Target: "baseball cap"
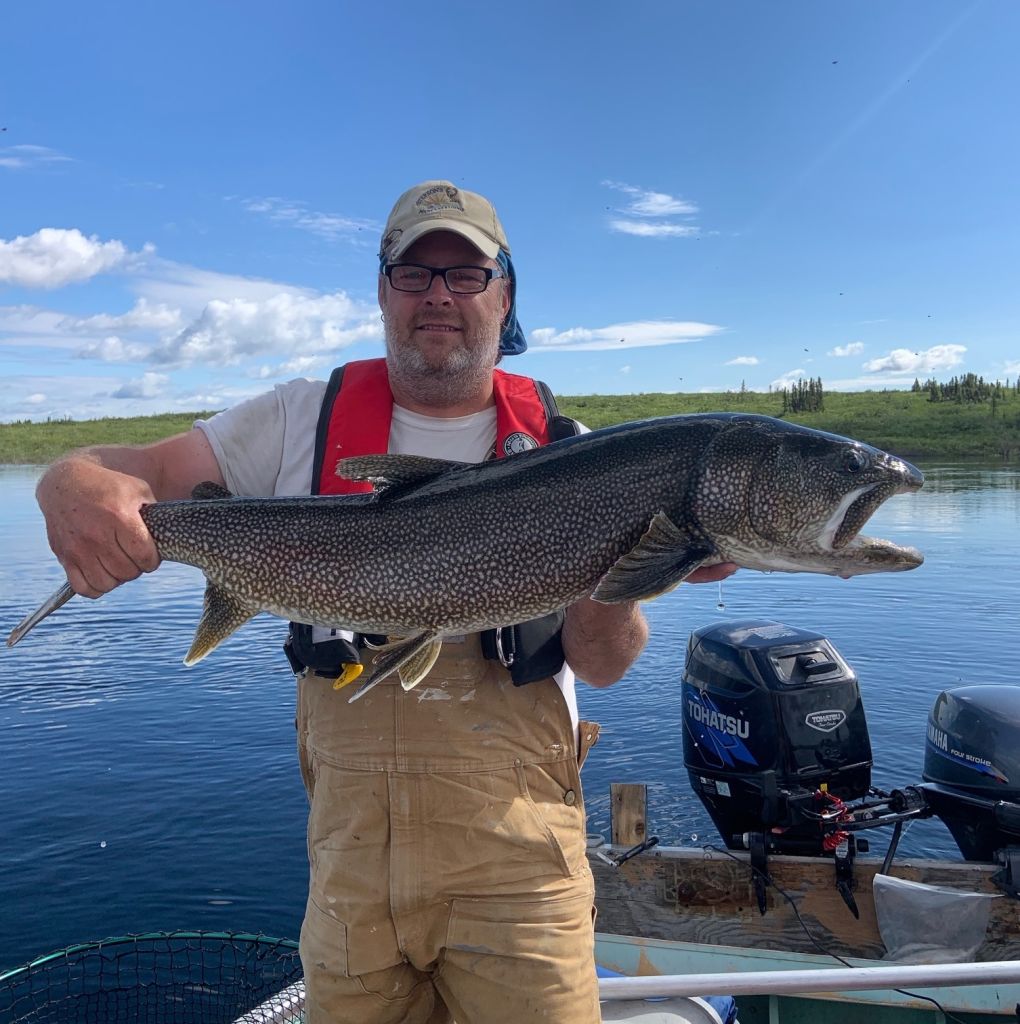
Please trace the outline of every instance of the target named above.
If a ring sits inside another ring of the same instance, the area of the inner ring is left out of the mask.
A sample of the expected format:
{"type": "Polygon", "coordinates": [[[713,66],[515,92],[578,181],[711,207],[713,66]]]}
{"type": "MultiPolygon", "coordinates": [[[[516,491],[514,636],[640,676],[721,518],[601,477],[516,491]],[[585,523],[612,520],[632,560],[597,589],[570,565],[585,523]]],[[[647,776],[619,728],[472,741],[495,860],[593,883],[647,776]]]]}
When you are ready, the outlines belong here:
{"type": "Polygon", "coordinates": [[[439,230],[454,232],[464,237],[490,259],[495,259],[500,251],[511,252],[504,230],[491,203],[481,195],[462,189],[445,180],[429,180],[416,185],[401,195],[392,209],[385,226],[380,247],[380,260],[391,261],[397,259],[417,240],[428,233],[439,230]]]}

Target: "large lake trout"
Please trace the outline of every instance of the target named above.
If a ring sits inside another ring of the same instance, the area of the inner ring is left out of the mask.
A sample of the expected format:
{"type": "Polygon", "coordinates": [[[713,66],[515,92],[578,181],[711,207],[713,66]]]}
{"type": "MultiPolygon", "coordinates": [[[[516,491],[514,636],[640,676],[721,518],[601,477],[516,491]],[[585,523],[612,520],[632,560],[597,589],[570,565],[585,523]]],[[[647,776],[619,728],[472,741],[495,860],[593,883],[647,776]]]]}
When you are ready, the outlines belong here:
{"type": "MultiPolygon", "coordinates": [[[[382,455],[347,459],[338,466],[345,477],[375,483],[373,495],[241,499],[209,484],[197,488],[193,499],[149,504],[141,512],[162,558],[199,567],[208,577],[204,611],[185,663],[193,665],[260,610],[298,622],[398,638],[380,653],[359,692],[395,670],[409,689],[431,669],[444,637],[513,624],[553,612],[587,596],[606,603],[651,599],[673,589],[697,567],[727,561],[755,570],[851,575],[916,568],[924,560],[918,551],[858,533],[875,509],[891,495],[920,489],[924,477],[911,464],[868,445],[761,415],[708,414],[657,418],[605,428],[496,461],[467,465],[417,457],[382,455]]],[[[11,646],[73,594],[66,584],[8,637],[11,646]]]]}

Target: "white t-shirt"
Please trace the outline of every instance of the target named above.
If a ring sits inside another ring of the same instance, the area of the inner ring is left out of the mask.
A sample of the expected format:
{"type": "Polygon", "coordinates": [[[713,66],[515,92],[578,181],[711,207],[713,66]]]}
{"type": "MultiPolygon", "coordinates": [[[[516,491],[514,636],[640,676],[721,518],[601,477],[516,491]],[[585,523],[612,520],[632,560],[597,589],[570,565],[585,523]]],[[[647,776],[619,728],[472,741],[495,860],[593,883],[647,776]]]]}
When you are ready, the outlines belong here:
{"type": "MultiPolygon", "coordinates": [[[[285,496],[310,494],[316,428],[326,382],[297,378],[194,425],[204,433],[212,448],[229,491],[240,496],[285,496]]],[[[394,405],[388,453],[418,455],[468,462],[485,461],[494,451],[496,436],[496,407],[466,416],[446,418],[425,416],[394,405]]],[[[565,665],[555,678],[562,691],[576,729],[578,718],[573,672],[565,665]]]]}

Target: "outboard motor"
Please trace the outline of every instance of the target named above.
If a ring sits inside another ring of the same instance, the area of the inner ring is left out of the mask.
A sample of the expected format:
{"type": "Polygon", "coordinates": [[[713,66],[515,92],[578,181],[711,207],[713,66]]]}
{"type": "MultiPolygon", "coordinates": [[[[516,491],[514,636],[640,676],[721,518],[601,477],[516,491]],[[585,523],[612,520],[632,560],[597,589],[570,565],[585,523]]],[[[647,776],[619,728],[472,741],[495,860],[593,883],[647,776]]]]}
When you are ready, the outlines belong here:
{"type": "Polygon", "coordinates": [[[1008,846],[1020,844],[1020,687],[1007,685],[969,685],[943,691],[936,700],[928,719],[922,787],[931,810],[945,823],[966,860],[991,862],[1008,846]]]}
{"type": "Polygon", "coordinates": [[[767,851],[815,855],[833,853],[841,839],[828,844],[820,822],[843,802],[867,795],[871,782],[872,752],[857,676],[823,635],[769,620],[718,622],[694,631],[689,640],[682,685],[683,757],[692,786],[730,849],[752,847],[753,836],[763,845],[757,857],[760,862],[767,851]]]}

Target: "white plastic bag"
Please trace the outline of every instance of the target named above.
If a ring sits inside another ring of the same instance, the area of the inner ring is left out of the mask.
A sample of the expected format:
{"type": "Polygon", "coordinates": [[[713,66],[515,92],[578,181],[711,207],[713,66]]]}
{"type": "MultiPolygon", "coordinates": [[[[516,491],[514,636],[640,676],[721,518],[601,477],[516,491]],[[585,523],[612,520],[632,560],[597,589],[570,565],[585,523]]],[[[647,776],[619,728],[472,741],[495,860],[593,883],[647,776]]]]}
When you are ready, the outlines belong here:
{"type": "Polygon", "coordinates": [[[1000,898],[1001,894],[974,893],[909,881],[877,873],[873,880],[873,893],[879,932],[887,951],[882,960],[909,963],[959,963],[973,960],[985,937],[990,911],[990,900],[1000,898]]]}

